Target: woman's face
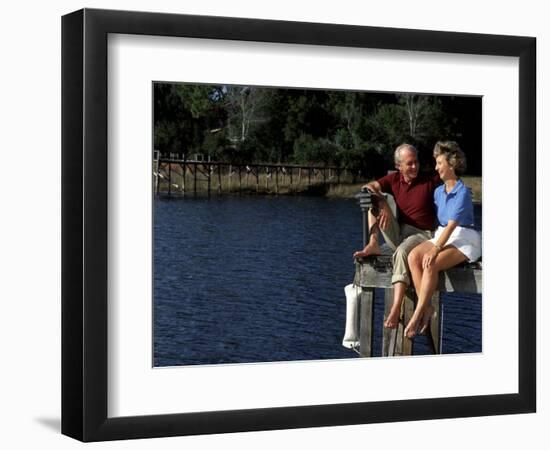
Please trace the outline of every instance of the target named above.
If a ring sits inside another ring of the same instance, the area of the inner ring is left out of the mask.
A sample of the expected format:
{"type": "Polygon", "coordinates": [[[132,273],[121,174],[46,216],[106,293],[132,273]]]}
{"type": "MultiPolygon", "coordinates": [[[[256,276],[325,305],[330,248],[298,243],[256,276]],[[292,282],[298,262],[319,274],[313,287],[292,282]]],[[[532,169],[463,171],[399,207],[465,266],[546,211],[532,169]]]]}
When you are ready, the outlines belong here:
{"type": "Polygon", "coordinates": [[[456,177],[454,170],[449,164],[445,155],[440,155],[436,157],[436,164],[435,169],[439,174],[440,178],[444,181],[451,179],[456,177]]]}

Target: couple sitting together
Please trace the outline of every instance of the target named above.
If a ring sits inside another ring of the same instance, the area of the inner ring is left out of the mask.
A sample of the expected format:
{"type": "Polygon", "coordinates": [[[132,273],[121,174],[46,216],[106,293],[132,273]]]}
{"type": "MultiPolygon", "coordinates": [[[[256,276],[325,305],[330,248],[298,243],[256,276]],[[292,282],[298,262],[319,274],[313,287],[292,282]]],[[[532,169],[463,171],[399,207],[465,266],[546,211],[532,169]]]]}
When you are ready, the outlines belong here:
{"type": "MultiPolygon", "coordinates": [[[[409,339],[427,329],[434,310],[430,301],[437,286],[440,272],[466,261],[476,261],[481,255],[481,235],[474,228],[474,213],[471,193],[459,177],[466,168],[465,155],[456,142],[446,141],[436,143],[433,153],[437,174],[429,175],[420,174],[416,147],[405,143],[395,150],[394,157],[397,171],[365,185],[372,194],[374,205],[368,216],[370,233],[369,240],[363,250],[354,253],[355,258],[381,254],[378,238],[380,232],[393,252],[393,269],[392,282],[394,289],[393,306],[383,325],[387,328],[394,328],[398,326],[405,290],[412,284],[416,291],[418,300],[414,313],[405,329],[405,334],[409,339]],[[392,211],[384,194],[392,195],[396,205],[397,219],[392,211]],[[432,231],[436,222],[438,226],[434,235],[432,231]]],[[[357,334],[350,327],[350,296],[352,288],[350,284],[346,289],[348,300],[348,319],[343,345],[351,348],[357,344],[357,334]]]]}

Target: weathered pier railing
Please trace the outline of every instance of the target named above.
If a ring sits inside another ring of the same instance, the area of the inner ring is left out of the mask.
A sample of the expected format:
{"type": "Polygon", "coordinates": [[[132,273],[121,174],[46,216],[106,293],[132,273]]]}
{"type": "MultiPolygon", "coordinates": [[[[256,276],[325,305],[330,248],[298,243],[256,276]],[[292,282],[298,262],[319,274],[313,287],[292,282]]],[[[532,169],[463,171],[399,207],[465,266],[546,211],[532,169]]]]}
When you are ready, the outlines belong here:
{"type": "MultiPolygon", "coordinates": [[[[393,289],[391,281],[392,272],[391,249],[386,246],[382,246],[383,254],[377,257],[373,256],[356,260],[354,283],[360,293],[358,305],[359,310],[357,327],[359,331],[359,352],[361,356],[368,357],[373,356],[374,316],[374,293],[376,288],[384,288],[384,319],[389,314],[393,301],[393,289]]],[[[431,300],[435,313],[427,332],[433,353],[437,354],[441,353],[442,332],[444,313],[444,305],[440,298],[440,293],[456,292],[482,294],[482,274],[481,263],[473,263],[460,265],[441,273],[437,289],[431,300]]],[[[398,327],[393,329],[383,328],[382,349],[382,356],[403,356],[412,354],[414,341],[404,336],[404,330],[414,311],[417,298],[413,288],[409,288],[405,295],[398,327]]],[[[368,229],[366,213],[370,205],[369,193],[363,192],[358,195],[363,212],[364,226],[364,239],[365,243],[368,236],[368,229]]]]}
{"type": "Polygon", "coordinates": [[[218,161],[202,161],[182,159],[161,157],[156,152],[153,166],[154,188],[156,194],[163,193],[170,195],[184,195],[188,193],[195,195],[199,192],[205,192],[210,196],[213,190],[220,194],[224,192],[241,191],[245,189],[259,192],[263,190],[278,193],[282,187],[310,186],[316,184],[339,183],[356,175],[344,168],[329,166],[309,166],[286,164],[235,164],[218,161]],[[264,186],[259,186],[262,180],[264,186]]]}

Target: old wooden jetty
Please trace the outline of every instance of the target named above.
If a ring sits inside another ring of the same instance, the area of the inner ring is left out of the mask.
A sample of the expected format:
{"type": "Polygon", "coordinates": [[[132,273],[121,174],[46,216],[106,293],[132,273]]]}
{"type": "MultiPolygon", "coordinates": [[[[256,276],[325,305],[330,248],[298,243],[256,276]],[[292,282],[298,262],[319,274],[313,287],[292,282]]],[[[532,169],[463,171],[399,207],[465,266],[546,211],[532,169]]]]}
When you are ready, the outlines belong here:
{"type": "MultiPolygon", "coordinates": [[[[356,260],[354,283],[360,293],[358,308],[359,352],[361,356],[368,357],[373,356],[373,338],[375,326],[374,319],[374,292],[376,288],[384,288],[384,318],[388,315],[393,302],[393,290],[391,282],[392,269],[391,254],[389,247],[383,246],[383,256],[365,258],[356,260]]],[[[437,289],[431,301],[435,309],[435,314],[427,331],[431,347],[434,354],[441,354],[442,330],[444,315],[444,305],[440,298],[440,293],[453,292],[482,294],[482,268],[481,263],[473,263],[458,266],[441,273],[437,289]]],[[[404,336],[404,330],[414,311],[416,303],[416,294],[413,289],[408,289],[406,293],[398,327],[393,329],[384,328],[382,323],[377,325],[383,328],[382,356],[403,356],[412,354],[414,341],[404,336]]],[[[367,192],[358,195],[364,219],[363,231],[365,243],[368,233],[366,219],[366,211],[370,205],[367,192]]]]}
{"type": "Polygon", "coordinates": [[[192,159],[187,159],[178,155],[162,156],[155,152],[153,165],[154,185],[155,194],[178,195],[205,193],[209,196],[214,192],[221,194],[225,192],[237,192],[245,190],[253,192],[271,192],[278,194],[281,188],[290,188],[307,187],[316,184],[340,183],[351,178],[354,182],[355,174],[344,168],[329,166],[310,166],[286,164],[236,164],[228,162],[192,159]]]}

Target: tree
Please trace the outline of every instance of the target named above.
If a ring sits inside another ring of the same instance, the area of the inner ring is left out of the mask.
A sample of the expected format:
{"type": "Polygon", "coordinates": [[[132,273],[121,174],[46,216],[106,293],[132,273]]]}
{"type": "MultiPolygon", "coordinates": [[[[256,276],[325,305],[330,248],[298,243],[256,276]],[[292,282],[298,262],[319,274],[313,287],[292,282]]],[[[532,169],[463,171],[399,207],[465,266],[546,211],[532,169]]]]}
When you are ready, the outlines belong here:
{"type": "Polygon", "coordinates": [[[155,148],[165,153],[172,152],[180,154],[203,153],[202,149],[205,138],[212,129],[219,128],[223,122],[225,113],[220,106],[220,87],[209,85],[197,85],[166,83],[154,83],[154,117],[155,129],[154,134],[155,148]]]}
{"type": "Polygon", "coordinates": [[[154,129],[155,148],[164,152],[187,153],[207,153],[217,159],[226,161],[280,163],[290,162],[336,164],[364,173],[377,174],[393,166],[393,149],[404,141],[419,148],[421,161],[427,166],[433,165],[431,151],[436,141],[444,139],[456,140],[463,147],[469,159],[469,166],[479,173],[481,169],[481,102],[480,98],[408,94],[396,94],[283,88],[279,89],[248,86],[197,85],[169,83],[154,83],[154,129]]]}
{"type": "Polygon", "coordinates": [[[411,94],[401,94],[397,96],[398,102],[404,109],[408,119],[409,135],[413,140],[421,142],[428,137],[439,134],[445,133],[445,120],[439,98],[435,96],[430,96],[411,94]]]}
{"type": "Polygon", "coordinates": [[[227,125],[229,140],[237,145],[241,143],[245,142],[250,133],[251,125],[266,121],[262,116],[262,109],[264,105],[265,94],[263,89],[250,86],[225,86],[222,91],[224,103],[227,113],[227,125]]]}
{"type": "Polygon", "coordinates": [[[335,144],[329,140],[324,138],[318,138],[316,139],[309,135],[304,134],[294,141],[294,153],[295,161],[302,164],[315,165],[331,165],[335,164],[337,156],[337,148],[335,144]]]}
{"type": "Polygon", "coordinates": [[[363,109],[359,93],[353,92],[347,92],[335,91],[329,93],[329,97],[328,106],[338,123],[338,128],[333,135],[335,142],[340,148],[351,149],[360,147],[362,143],[359,130],[362,123],[363,113],[363,109]]]}

